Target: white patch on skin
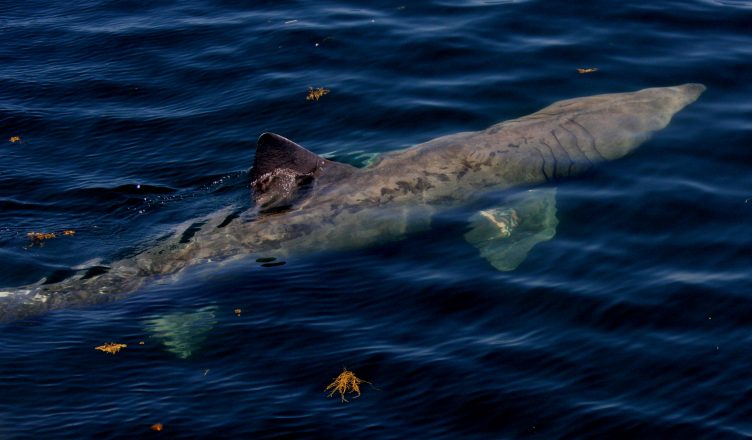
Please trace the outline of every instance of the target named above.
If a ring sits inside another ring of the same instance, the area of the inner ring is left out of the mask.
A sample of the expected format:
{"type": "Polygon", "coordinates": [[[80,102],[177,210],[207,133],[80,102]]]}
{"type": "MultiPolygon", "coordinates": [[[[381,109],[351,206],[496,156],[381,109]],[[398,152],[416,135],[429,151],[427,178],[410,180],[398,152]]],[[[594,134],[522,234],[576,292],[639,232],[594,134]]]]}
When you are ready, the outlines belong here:
{"type": "Polygon", "coordinates": [[[496,216],[491,211],[483,210],[478,213],[499,229],[499,237],[509,237],[518,223],[516,211],[512,210],[504,210],[500,215],[496,216]]]}

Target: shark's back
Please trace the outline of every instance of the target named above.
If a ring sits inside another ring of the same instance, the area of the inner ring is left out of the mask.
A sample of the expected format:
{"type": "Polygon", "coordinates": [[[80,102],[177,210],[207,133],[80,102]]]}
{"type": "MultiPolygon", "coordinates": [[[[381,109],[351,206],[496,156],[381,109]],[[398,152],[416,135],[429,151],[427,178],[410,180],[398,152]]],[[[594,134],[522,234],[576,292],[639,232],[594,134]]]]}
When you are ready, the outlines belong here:
{"type": "Polygon", "coordinates": [[[391,202],[415,202],[436,203],[464,200],[484,191],[522,185],[529,185],[552,181],[580,174],[600,162],[619,158],[629,153],[650,137],[652,133],[665,127],[675,113],[696,100],[705,88],[698,83],[672,87],[644,89],[636,92],[600,95],[559,101],[531,115],[497,124],[481,131],[459,133],[437,138],[405,150],[387,154],[371,168],[350,177],[358,185],[352,188],[362,200],[373,200],[380,204],[391,202]]]}

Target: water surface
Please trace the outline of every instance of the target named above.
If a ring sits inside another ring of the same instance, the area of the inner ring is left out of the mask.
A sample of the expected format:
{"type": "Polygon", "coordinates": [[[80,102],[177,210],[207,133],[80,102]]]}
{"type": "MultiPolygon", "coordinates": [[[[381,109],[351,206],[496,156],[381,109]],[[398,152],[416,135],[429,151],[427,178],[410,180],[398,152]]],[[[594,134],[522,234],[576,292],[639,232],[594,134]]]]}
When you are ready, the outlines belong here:
{"type": "Polygon", "coordinates": [[[0,287],[27,285],[99,258],[107,261],[143,249],[178,225],[227,206],[251,207],[247,181],[256,137],[265,130],[280,133],[323,155],[352,163],[458,131],[478,130],[500,121],[528,114],[559,99],[691,82],[705,83],[708,92],[634,154],[558,186],[559,227],[555,239],[538,246],[515,272],[496,272],[463,238],[467,217],[449,215],[427,232],[373,248],[289,258],[284,266],[264,267],[253,260],[167,280],[120,301],[58,311],[0,326],[0,438],[132,438],[161,435],[173,438],[605,438],[747,438],[752,435],[752,304],[749,268],[752,261],[752,153],[752,4],[748,1],[561,2],[551,1],[311,2],[307,1],[0,1],[0,287]],[[167,316],[199,314],[190,355],[177,355],[152,323],[167,316]],[[346,405],[322,391],[344,366],[375,385],[346,405]],[[77,232],[30,248],[26,232],[68,230],[77,232]],[[114,357],[92,348],[110,340],[130,345],[114,357]],[[325,87],[332,92],[315,102],[305,100],[308,87],[325,87]],[[582,67],[598,67],[597,73],[577,74],[582,67]],[[161,434],[149,430],[153,423],[164,423],[161,434]]]}

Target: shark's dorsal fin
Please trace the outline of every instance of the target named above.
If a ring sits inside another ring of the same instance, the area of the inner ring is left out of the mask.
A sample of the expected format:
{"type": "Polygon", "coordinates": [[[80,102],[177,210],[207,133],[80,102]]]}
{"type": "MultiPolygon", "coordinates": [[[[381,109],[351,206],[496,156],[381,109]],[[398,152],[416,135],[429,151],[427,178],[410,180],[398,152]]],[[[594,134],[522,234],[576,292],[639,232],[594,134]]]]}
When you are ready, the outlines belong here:
{"type": "Polygon", "coordinates": [[[256,203],[264,210],[282,208],[290,205],[306,191],[300,188],[310,187],[313,182],[322,183],[334,181],[353,172],[356,168],[349,165],[331,161],[321,157],[290,140],[277,134],[266,132],[259,137],[251,177],[251,186],[256,203]]]}
{"type": "Polygon", "coordinates": [[[265,174],[274,172],[279,169],[288,169],[300,174],[309,174],[314,172],[324,164],[324,159],[292,141],[282,136],[270,132],[266,132],[261,135],[258,140],[251,178],[251,180],[255,180],[265,174]]]}

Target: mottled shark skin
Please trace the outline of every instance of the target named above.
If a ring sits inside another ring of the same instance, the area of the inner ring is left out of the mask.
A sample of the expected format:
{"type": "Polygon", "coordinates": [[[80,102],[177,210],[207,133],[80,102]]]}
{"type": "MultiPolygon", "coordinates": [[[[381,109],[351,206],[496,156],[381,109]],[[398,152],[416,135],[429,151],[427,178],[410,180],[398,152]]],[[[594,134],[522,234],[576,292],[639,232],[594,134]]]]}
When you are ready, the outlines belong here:
{"type": "Polygon", "coordinates": [[[58,283],[37,285],[0,291],[0,320],[9,320],[69,305],[99,303],[138,290],[145,282],[174,274],[191,265],[222,261],[250,255],[282,257],[324,250],[359,248],[402,238],[407,234],[429,228],[435,214],[476,200],[486,193],[517,187],[526,188],[579,175],[602,161],[618,159],[631,152],[654,132],[667,126],[673,115],[696,100],[706,88],[700,84],[683,84],[678,86],[646,89],[630,93],[607,94],[559,101],[531,115],[499,123],[481,131],[459,133],[437,138],[402,151],[385,154],[373,165],[359,169],[323,159],[280,136],[268,133],[261,136],[252,178],[257,212],[264,203],[274,209],[259,213],[249,220],[225,210],[201,220],[191,236],[181,227],[174,235],[133,257],[113,262],[106,273],[69,279],[58,283]]]}

